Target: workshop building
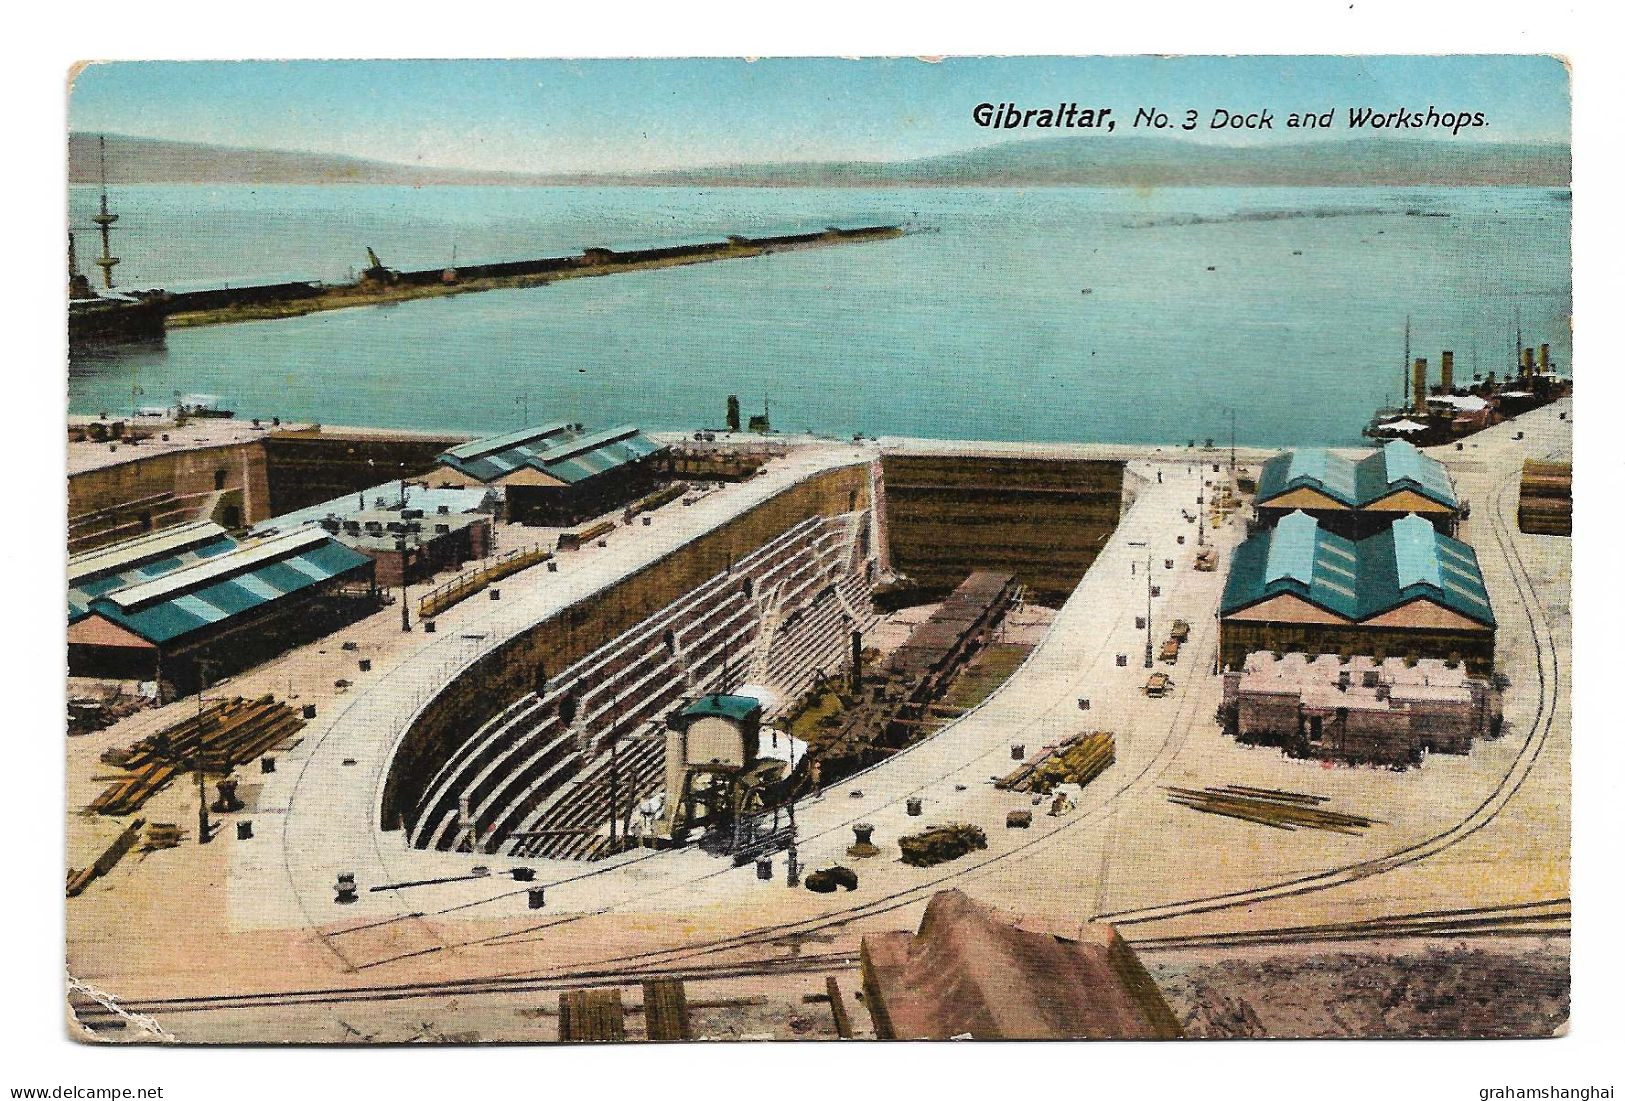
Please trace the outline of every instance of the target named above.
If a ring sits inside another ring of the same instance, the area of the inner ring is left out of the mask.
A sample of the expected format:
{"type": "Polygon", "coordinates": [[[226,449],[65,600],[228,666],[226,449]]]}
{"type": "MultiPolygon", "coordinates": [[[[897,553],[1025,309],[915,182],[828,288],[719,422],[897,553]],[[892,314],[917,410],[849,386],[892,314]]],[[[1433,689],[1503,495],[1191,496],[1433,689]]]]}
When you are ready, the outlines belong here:
{"type": "Polygon", "coordinates": [[[429,480],[435,486],[494,486],[503,491],[507,519],[514,523],[539,526],[566,526],[605,512],[648,493],[656,483],[667,448],[630,425],[582,435],[581,425],[562,422],[465,444],[444,453],[429,480]]]}
{"type": "Polygon", "coordinates": [[[501,493],[485,487],[430,488],[412,483],[391,482],[268,520],[251,530],[253,536],[271,535],[312,526],[319,527],[340,542],[373,558],[376,582],[382,588],[394,588],[423,581],[440,572],[459,569],[467,562],[489,556],[494,550],[493,516],[501,507],[501,493]]]}
{"type": "Polygon", "coordinates": [[[1325,529],[1309,514],[1295,510],[1270,529],[1245,540],[1234,552],[1220,609],[1220,661],[1226,668],[1241,669],[1247,654],[1259,651],[1459,660],[1477,675],[1487,675],[1493,666],[1496,622],[1473,547],[1440,533],[1425,518],[1407,515],[1377,534],[1355,542],[1325,529]]]}
{"type": "Polygon", "coordinates": [[[200,681],[200,663],[207,663],[206,675],[215,678],[250,667],[370,612],[377,606],[373,560],[313,527],[248,541],[145,580],[96,595],[68,630],[69,675],[158,682],[161,699],[195,691],[200,681]]]}
{"type": "Polygon", "coordinates": [[[1454,536],[1462,511],[1444,465],[1404,440],[1394,440],[1357,461],[1322,448],[1299,449],[1278,454],[1263,465],[1255,498],[1255,510],[1259,527],[1273,527],[1291,512],[1304,511],[1329,531],[1351,540],[1379,533],[1403,515],[1420,515],[1444,535],[1454,536]]]}

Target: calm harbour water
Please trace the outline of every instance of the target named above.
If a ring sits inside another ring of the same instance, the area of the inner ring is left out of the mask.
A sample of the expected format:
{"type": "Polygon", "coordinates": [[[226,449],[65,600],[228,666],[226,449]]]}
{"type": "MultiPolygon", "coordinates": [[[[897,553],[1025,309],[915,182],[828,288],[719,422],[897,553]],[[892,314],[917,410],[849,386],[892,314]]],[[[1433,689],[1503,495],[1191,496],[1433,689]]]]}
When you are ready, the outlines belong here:
{"type": "MultiPolygon", "coordinates": [[[[888,220],[924,229],[901,239],[260,322],[171,331],[164,345],[79,358],[69,369],[70,409],[87,414],[169,402],[173,391],[219,393],[243,416],[489,433],[554,418],[684,429],[720,424],[728,393],[753,412],[769,400],[775,428],[965,438],[1146,442],[1228,437],[1232,407],[1241,443],[1353,445],[1373,408],[1399,396],[1404,318],[1411,316],[1414,355],[1426,355],[1436,378],[1439,349],[1454,349],[1459,378],[1510,366],[1515,313],[1527,343],[1549,342],[1566,372],[1572,288],[1567,195],[1542,189],[586,189],[158,186],[118,188],[120,284],[180,289],[298,278],[347,279],[372,247],[393,268],[465,263],[825,225],[888,220]]],[[[69,196],[73,225],[85,225],[95,194],[78,188],[69,196]]]]}

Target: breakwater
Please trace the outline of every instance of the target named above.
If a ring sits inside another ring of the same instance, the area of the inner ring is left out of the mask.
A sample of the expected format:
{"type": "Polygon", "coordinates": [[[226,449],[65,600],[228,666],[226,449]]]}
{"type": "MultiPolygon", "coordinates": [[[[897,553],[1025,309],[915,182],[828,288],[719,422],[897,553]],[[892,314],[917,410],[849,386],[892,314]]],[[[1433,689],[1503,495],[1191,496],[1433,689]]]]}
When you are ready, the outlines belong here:
{"type": "Polygon", "coordinates": [[[759,256],[779,251],[875,241],[902,236],[903,230],[895,225],[872,225],[849,228],[832,227],[816,232],[757,237],[730,235],[718,240],[628,249],[588,248],[579,253],[517,261],[399,271],[375,264],[353,282],[336,284],[311,280],[170,293],[163,296],[167,328],[177,328],[297,316],[320,311],[482,291],[543,285],[556,280],[759,256]]]}

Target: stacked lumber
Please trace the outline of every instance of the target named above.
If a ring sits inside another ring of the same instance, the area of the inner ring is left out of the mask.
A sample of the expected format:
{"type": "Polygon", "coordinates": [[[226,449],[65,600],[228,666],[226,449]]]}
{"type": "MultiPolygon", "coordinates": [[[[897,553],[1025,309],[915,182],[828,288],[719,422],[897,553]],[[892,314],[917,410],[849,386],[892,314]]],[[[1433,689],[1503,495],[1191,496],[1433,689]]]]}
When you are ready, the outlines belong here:
{"type": "Polygon", "coordinates": [[[175,823],[153,823],[148,827],[146,837],[142,844],[142,851],[149,852],[179,847],[185,832],[175,823]]]}
{"type": "Polygon", "coordinates": [[[1530,534],[1570,536],[1572,532],[1572,463],[1549,461],[1525,460],[1521,477],[1518,516],[1519,531],[1530,534]]]}
{"type": "Polygon", "coordinates": [[[1037,755],[1007,775],[995,781],[995,788],[1024,793],[1050,794],[1058,785],[1069,783],[1086,786],[1115,762],[1115,741],[1112,733],[1095,731],[1074,735],[1053,746],[1047,746],[1037,755]]]}
{"type": "Polygon", "coordinates": [[[563,1042],[620,1042],[626,1039],[621,990],[613,988],[565,990],[559,994],[559,1039],[563,1042]]]}
{"type": "Polygon", "coordinates": [[[218,774],[228,773],[234,768],[261,755],[302,728],[304,723],[295,710],[267,695],[253,701],[239,697],[217,703],[127,747],[111,749],[102,755],[103,762],[131,771],[130,777],[116,780],[90,803],[90,811],[115,817],[133,813],[179,774],[198,768],[218,774]]]}
{"type": "Polygon", "coordinates": [[[946,825],[932,826],[919,833],[901,837],[899,843],[903,863],[917,867],[928,867],[956,859],[972,851],[987,848],[985,834],[979,827],[963,823],[951,823],[946,825]]]}
{"type": "Polygon", "coordinates": [[[95,878],[106,875],[133,846],[140,835],[145,823],[143,819],[136,819],[127,826],[90,867],[79,870],[70,869],[67,876],[66,889],[67,897],[75,897],[84,891],[95,878]]]}
{"type": "Polygon", "coordinates": [[[629,522],[641,513],[652,511],[678,498],[689,490],[688,482],[675,482],[635,502],[626,508],[623,515],[624,521],[629,522]]]}
{"type": "Polygon", "coordinates": [[[1357,834],[1380,820],[1325,809],[1320,805],[1329,801],[1329,797],[1241,785],[1227,785],[1199,790],[1172,786],[1166,788],[1170,802],[1203,812],[1264,825],[1287,831],[1303,828],[1350,834],[1357,834]]]}
{"type": "Polygon", "coordinates": [[[560,534],[557,541],[557,549],[562,551],[578,549],[614,531],[616,527],[615,521],[611,519],[601,521],[574,531],[565,531],[560,534]]]}

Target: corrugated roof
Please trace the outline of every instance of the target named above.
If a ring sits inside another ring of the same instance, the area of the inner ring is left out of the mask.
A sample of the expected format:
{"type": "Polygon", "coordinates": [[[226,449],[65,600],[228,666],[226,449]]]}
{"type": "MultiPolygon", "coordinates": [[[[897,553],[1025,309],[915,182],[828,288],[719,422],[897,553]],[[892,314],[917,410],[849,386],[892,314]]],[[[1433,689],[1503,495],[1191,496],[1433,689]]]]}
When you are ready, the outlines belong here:
{"type": "Polygon", "coordinates": [[[447,450],[444,455],[466,460],[479,458],[509,449],[521,444],[533,442],[566,434],[572,429],[571,422],[557,422],[552,424],[524,428],[509,433],[487,437],[469,442],[447,450]]]}
{"type": "MultiPolygon", "coordinates": [[[[646,436],[634,425],[624,425],[576,437],[556,438],[527,437],[494,453],[466,459],[449,451],[440,457],[442,462],[484,483],[494,482],[520,469],[535,470],[570,485],[662,451],[665,447],[646,436]]],[[[505,445],[511,438],[499,438],[505,445]]]]}
{"type": "Polygon", "coordinates": [[[184,585],[173,583],[178,574],[153,585],[141,586],[92,601],[90,611],[153,643],[166,643],[366,566],[372,561],[365,555],[336,542],[317,529],[307,529],[245,547],[208,564],[208,570],[188,570],[184,585]],[[141,599],[129,599],[131,592],[140,594],[141,599]]]}
{"type": "Polygon", "coordinates": [[[1263,464],[1256,498],[1261,504],[1299,487],[1315,489],[1351,508],[1365,506],[1403,487],[1411,489],[1450,508],[1458,507],[1455,494],[1442,464],[1404,440],[1392,440],[1382,448],[1357,461],[1342,457],[1325,449],[1305,448],[1278,454],[1263,464]]]}
{"type": "Polygon", "coordinates": [[[179,553],[194,546],[217,540],[225,536],[225,529],[211,521],[197,521],[148,533],[136,538],[84,552],[69,559],[67,574],[70,585],[77,581],[103,573],[123,570],[142,562],[179,553]]]}
{"type": "Polygon", "coordinates": [[[235,549],[240,544],[215,523],[200,522],[181,526],[78,556],[70,561],[67,600],[67,623],[72,624],[90,615],[90,603],[98,598],[157,578],[235,549]]]}
{"type": "Polygon", "coordinates": [[[1476,555],[1471,546],[1441,534],[1426,519],[1413,515],[1404,516],[1385,530],[1356,543],[1320,528],[1313,518],[1296,510],[1270,529],[1245,541],[1233,554],[1220,611],[1225,616],[1287,591],[1335,614],[1357,622],[1376,616],[1418,597],[1433,601],[1491,628],[1495,620],[1476,555]]]}

